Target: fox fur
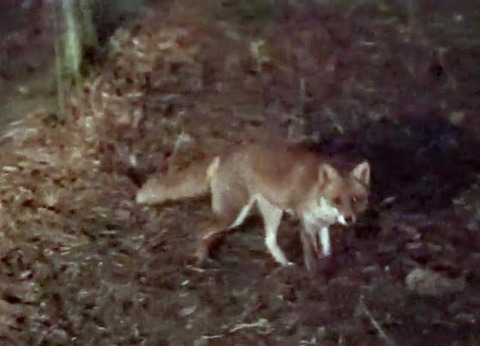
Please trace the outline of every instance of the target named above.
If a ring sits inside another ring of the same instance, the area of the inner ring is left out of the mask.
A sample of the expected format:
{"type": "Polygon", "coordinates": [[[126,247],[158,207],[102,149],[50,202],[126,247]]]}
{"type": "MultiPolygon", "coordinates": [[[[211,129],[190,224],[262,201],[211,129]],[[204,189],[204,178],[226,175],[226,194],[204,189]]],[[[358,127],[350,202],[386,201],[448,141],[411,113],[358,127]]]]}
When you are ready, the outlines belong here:
{"type": "Polygon", "coordinates": [[[282,265],[292,264],[277,243],[277,233],[284,213],[293,214],[301,220],[303,227],[300,233],[306,267],[310,270],[315,257],[331,255],[329,227],[334,224],[350,225],[367,208],[370,183],[370,164],[366,161],[360,163],[350,170],[345,170],[325,158],[303,148],[286,143],[270,144],[250,144],[244,145],[226,154],[196,163],[178,173],[152,177],[141,187],[136,196],[137,203],[147,205],[155,205],[197,196],[210,194],[212,215],[200,231],[200,238],[196,255],[200,262],[207,257],[212,244],[227,231],[241,225],[255,205],[263,219],[265,232],[265,243],[274,260],[282,265]]]}

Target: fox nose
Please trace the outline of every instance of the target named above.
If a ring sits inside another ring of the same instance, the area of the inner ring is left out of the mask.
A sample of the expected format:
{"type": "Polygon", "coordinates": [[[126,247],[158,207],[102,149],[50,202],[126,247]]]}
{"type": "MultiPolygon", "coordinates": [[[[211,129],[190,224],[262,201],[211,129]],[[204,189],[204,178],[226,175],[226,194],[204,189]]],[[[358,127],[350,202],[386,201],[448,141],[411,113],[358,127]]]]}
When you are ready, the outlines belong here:
{"type": "Polygon", "coordinates": [[[353,216],[345,216],[344,218],[346,226],[347,225],[349,225],[354,223],[355,221],[355,217],[353,216]]]}

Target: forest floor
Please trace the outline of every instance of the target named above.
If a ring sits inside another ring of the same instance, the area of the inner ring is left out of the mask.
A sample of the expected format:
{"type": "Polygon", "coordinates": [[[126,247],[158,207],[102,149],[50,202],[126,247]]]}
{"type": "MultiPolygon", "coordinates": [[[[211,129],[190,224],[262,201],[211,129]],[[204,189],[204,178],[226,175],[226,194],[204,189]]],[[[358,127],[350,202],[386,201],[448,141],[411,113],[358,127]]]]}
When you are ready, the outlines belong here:
{"type": "MultiPolygon", "coordinates": [[[[480,11],[460,8],[446,11],[430,9],[412,21],[404,9],[385,5],[303,5],[272,9],[267,1],[181,1],[156,5],[129,26],[118,30],[111,38],[104,59],[92,69],[81,88],[72,90],[64,118],[54,112],[51,80],[40,87],[21,87],[3,64],[2,82],[4,121],[0,160],[0,338],[4,345],[480,345],[480,162],[478,136],[480,132],[480,11]],[[247,142],[280,138],[308,144],[311,149],[356,160],[367,158],[372,165],[372,194],[369,210],[354,227],[333,231],[333,258],[319,260],[318,270],[310,274],[303,267],[297,220],[287,218],[280,228],[280,244],[296,266],[280,268],[265,250],[260,221],[255,217],[225,238],[213,254],[214,262],[200,268],[191,261],[198,225],[209,210],[208,198],[152,207],[138,206],[133,199],[139,186],[150,174],[177,170],[198,159],[247,142]],[[34,111],[25,110],[28,95],[34,111]]],[[[21,44],[10,46],[13,54],[32,55],[21,44]]],[[[46,73],[48,64],[30,67],[26,71],[46,73]]]]}

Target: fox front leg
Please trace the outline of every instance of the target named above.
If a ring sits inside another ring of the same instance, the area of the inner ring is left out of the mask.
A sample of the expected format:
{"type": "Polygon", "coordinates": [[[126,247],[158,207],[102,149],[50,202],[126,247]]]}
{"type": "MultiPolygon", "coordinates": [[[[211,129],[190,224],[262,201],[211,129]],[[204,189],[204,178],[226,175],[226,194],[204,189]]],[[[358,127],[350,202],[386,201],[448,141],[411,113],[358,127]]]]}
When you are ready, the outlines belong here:
{"type": "Polygon", "coordinates": [[[303,228],[301,231],[301,238],[305,267],[310,271],[312,270],[315,258],[319,258],[319,243],[321,243],[321,237],[319,237],[319,230],[318,225],[307,221],[304,218],[303,223],[303,228]]]}
{"type": "Polygon", "coordinates": [[[312,247],[313,247],[311,235],[306,232],[305,230],[301,230],[300,234],[301,236],[302,247],[304,260],[304,264],[308,271],[312,271],[313,261],[313,256],[312,247]]]}
{"type": "Polygon", "coordinates": [[[329,228],[326,226],[320,228],[318,236],[319,236],[319,241],[322,247],[322,251],[324,256],[327,257],[331,255],[331,244],[329,228]]]}
{"type": "Polygon", "coordinates": [[[321,256],[327,257],[331,255],[331,245],[330,234],[328,226],[321,226],[304,220],[303,223],[304,228],[301,232],[301,237],[304,259],[304,263],[308,270],[311,270],[313,264],[314,258],[317,258],[321,256]],[[320,246],[321,248],[321,254],[320,251],[320,246]]]}
{"type": "Polygon", "coordinates": [[[286,257],[283,251],[279,246],[277,242],[277,238],[278,230],[282,217],[283,211],[273,205],[264,198],[258,198],[257,203],[259,209],[262,216],[264,222],[265,234],[265,243],[269,252],[273,257],[277,263],[279,263],[284,266],[293,265],[286,257]]]}

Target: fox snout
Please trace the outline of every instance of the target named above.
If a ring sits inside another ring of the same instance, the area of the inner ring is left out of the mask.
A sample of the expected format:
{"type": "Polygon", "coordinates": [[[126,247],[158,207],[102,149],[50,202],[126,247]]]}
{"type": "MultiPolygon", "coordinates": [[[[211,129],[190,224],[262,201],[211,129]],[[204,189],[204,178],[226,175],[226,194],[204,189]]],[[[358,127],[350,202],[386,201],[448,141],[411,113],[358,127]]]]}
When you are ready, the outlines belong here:
{"type": "Polygon", "coordinates": [[[345,215],[340,215],[338,219],[338,223],[345,226],[349,226],[355,223],[356,219],[357,218],[353,215],[349,215],[343,216],[345,215]]]}

